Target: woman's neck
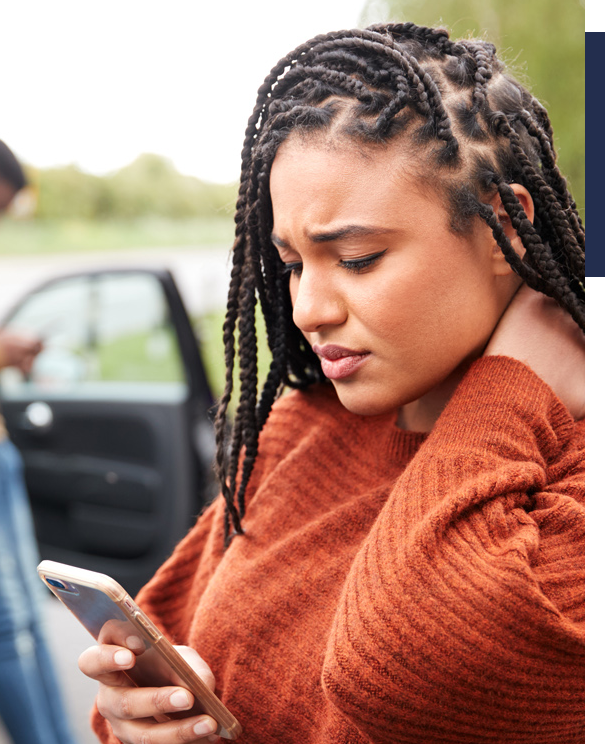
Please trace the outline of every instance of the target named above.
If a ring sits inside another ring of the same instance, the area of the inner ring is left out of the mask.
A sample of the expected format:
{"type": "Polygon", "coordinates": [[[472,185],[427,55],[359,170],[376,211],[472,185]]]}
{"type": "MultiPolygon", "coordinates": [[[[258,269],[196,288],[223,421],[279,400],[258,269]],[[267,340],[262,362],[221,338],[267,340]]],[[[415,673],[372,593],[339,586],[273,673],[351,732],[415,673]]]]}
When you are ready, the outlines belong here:
{"type": "Polygon", "coordinates": [[[469,359],[455,369],[444,381],[420,398],[403,406],[399,410],[397,421],[397,426],[402,429],[425,433],[430,432],[474,359],[469,359]]]}

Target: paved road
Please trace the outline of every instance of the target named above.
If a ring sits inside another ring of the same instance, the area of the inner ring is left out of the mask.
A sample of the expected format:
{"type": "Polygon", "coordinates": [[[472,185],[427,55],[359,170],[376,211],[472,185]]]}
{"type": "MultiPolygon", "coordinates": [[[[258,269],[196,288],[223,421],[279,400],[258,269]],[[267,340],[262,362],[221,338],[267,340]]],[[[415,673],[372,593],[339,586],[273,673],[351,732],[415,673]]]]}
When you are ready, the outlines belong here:
{"type": "Polygon", "coordinates": [[[46,256],[0,256],[0,317],[28,290],[39,283],[56,275],[94,268],[117,267],[139,267],[169,268],[173,273],[189,311],[195,314],[225,307],[229,276],[229,259],[227,247],[160,248],[83,254],[61,254],[46,256]]]}

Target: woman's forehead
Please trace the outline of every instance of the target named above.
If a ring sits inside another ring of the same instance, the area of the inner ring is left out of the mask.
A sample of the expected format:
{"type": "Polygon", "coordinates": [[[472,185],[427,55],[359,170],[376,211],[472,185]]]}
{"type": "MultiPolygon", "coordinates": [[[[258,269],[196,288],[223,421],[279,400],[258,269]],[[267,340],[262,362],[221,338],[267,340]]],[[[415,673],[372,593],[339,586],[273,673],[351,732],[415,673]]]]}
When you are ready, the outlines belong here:
{"type": "Polygon", "coordinates": [[[275,159],[271,174],[270,186],[275,232],[278,239],[287,241],[290,232],[307,236],[332,232],[347,226],[370,227],[374,230],[393,230],[403,228],[414,220],[431,218],[443,222],[450,220],[443,201],[417,174],[414,168],[406,167],[406,156],[381,149],[372,157],[361,157],[357,147],[323,147],[319,144],[294,142],[282,150],[275,159]]]}

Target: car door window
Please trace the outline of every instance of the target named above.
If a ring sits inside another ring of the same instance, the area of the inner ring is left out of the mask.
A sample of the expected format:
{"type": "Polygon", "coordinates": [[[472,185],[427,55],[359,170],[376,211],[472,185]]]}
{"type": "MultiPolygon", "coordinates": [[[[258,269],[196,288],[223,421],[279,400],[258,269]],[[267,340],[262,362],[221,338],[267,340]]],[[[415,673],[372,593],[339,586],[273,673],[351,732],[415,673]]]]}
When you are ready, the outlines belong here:
{"type": "Polygon", "coordinates": [[[152,399],[186,395],[185,375],[175,331],[162,285],[153,274],[135,273],[83,275],[61,279],[39,289],[22,303],[6,324],[7,329],[36,335],[44,341],[44,349],[36,359],[30,376],[26,380],[16,369],[3,370],[0,379],[3,397],[8,399],[38,390],[48,396],[54,393],[79,397],[125,396],[130,400],[151,395],[152,399]]]}

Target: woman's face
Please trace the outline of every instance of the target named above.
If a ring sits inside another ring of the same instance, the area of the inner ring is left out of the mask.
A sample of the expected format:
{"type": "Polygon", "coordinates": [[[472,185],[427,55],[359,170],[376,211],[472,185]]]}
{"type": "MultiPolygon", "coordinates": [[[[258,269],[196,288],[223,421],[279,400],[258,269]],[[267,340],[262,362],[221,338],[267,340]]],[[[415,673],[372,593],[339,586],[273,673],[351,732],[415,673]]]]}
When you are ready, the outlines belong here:
{"type": "Polygon", "coordinates": [[[290,283],[294,321],[320,358],[325,375],[331,380],[344,407],[363,416],[393,411],[447,389],[451,391],[470,362],[479,356],[519,282],[504,260],[487,226],[478,223],[472,232],[463,236],[451,232],[449,212],[437,193],[411,174],[396,147],[364,151],[352,145],[335,145],[292,138],[280,147],[271,171],[270,189],[274,216],[273,240],[283,262],[291,266],[290,283]]]}

